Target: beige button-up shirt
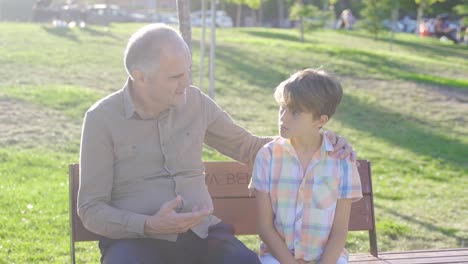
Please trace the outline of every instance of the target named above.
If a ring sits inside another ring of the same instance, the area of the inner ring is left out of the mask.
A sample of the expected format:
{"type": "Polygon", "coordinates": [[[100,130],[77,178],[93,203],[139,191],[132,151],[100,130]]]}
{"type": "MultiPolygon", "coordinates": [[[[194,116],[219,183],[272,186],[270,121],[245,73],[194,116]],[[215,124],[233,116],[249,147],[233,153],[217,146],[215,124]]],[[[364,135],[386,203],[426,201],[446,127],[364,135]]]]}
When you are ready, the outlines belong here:
{"type": "MultiPolygon", "coordinates": [[[[130,238],[147,237],[144,233],[144,224],[147,217],[156,213],[162,204],[174,198],[179,194],[184,198],[182,212],[190,212],[194,206],[203,207],[212,206],[212,201],[205,183],[204,166],[202,160],[202,147],[204,143],[224,154],[243,163],[252,163],[259,149],[272,138],[258,138],[233,122],[229,115],[196,87],[187,88],[187,102],[183,107],[171,108],[164,112],[156,119],[142,119],[136,111],[129,91],[131,84],[130,79],[124,88],[99,101],[86,112],[82,134],[80,160],[80,186],[78,194],[78,213],[85,227],[91,231],[109,238],[130,238]]],[[[207,236],[209,226],[219,223],[219,219],[212,215],[204,219],[202,223],[191,230],[203,239],[207,236]]],[[[151,236],[155,238],[176,241],[177,234],[151,236]]]]}

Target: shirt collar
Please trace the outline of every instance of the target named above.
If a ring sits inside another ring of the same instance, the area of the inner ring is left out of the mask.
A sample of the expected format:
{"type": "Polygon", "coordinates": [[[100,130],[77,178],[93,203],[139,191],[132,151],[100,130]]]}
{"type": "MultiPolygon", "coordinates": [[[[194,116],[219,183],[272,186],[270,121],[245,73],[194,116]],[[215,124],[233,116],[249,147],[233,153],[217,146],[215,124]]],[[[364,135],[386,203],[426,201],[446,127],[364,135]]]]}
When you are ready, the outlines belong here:
{"type": "Polygon", "coordinates": [[[129,119],[133,117],[136,113],[136,109],[130,94],[131,84],[132,86],[132,81],[129,76],[123,88],[124,105],[125,117],[125,118],[129,119]]]}
{"type": "MultiPolygon", "coordinates": [[[[325,133],[322,133],[322,142],[320,148],[320,159],[327,157],[328,152],[333,152],[334,148],[332,144],[328,138],[325,133]]],[[[296,155],[294,148],[291,143],[290,139],[286,139],[281,137],[278,137],[277,142],[278,144],[283,145],[285,149],[289,152],[294,155],[296,155]]]]}
{"type": "Polygon", "coordinates": [[[334,148],[332,143],[330,141],[326,135],[326,133],[322,133],[322,151],[331,152],[333,152],[334,148]]]}
{"type": "MultiPolygon", "coordinates": [[[[134,117],[138,119],[142,119],[138,112],[137,113],[136,108],[130,93],[132,88],[132,81],[129,76],[123,88],[124,105],[125,117],[126,119],[130,119],[134,117]]],[[[161,113],[159,117],[157,119],[163,118],[167,117],[169,113],[174,107],[171,106],[171,107],[161,113]]]]}

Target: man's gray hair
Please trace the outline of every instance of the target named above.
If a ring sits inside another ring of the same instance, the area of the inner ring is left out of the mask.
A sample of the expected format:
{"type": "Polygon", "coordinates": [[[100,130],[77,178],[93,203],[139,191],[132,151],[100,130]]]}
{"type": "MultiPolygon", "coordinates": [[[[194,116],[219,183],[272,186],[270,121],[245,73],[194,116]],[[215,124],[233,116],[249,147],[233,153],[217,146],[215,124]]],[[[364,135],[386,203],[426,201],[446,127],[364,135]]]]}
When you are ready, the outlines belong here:
{"type": "Polygon", "coordinates": [[[132,71],[137,70],[143,71],[146,76],[150,71],[155,70],[158,65],[161,49],[167,41],[174,38],[174,36],[181,37],[178,31],[164,24],[157,23],[147,25],[141,28],[131,36],[127,44],[124,57],[124,65],[129,76],[133,79],[132,71]]]}

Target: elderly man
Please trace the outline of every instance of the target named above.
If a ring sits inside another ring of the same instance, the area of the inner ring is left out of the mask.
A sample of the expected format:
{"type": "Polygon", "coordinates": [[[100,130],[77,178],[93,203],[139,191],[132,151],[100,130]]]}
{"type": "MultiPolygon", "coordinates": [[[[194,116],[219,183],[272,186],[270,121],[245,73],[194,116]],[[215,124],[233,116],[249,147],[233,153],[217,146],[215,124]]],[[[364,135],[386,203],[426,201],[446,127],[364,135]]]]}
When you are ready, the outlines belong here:
{"type": "MultiPolygon", "coordinates": [[[[236,239],[231,228],[213,215],[213,205],[205,183],[202,150],[203,143],[242,163],[252,163],[260,147],[272,139],[256,137],[233,122],[229,115],[198,89],[190,85],[191,59],[190,51],[180,35],[170,27],[159,23],[142,27],[129,39],[124,60],[129,79],[123,88],[99,101],[87,111],[84,121],[80,157],[81,170],[78,200],[78,213],[86,228],[105,237],[99,242],[102,263],[151,263],[155,264],[192,263],[259,263],[257,256],[236,239]]],[[[334,133],[327,133],[343,156],[348,156],[352,151],[344,139],[336,140],[334,133]]]]}

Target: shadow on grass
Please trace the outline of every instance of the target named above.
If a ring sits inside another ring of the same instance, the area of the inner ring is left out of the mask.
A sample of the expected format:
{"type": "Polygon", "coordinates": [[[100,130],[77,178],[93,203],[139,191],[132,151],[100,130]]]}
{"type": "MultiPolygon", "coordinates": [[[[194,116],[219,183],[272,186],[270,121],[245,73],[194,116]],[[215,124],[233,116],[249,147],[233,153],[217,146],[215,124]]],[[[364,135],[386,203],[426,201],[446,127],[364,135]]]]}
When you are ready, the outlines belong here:
{"type": "Polygon", "coordinates": [[[122,40],[122,38],[118,37],[108,30],[99,30],[89,26],[87,26],[81,29],[84,32],[88,33],[94,37],[109,37],[115,40],[122,40]]]}
{"type": "MultiPolygon", "coordinates": [[[[340,48],[332,49],[325,49],[312,45],[304,45],[304,54],[320,53],[328,55],[330,61],[337,57],[346,64],[336,69],[338,73],[351,76],[359,76],[360,72],[366,75],[374,73],[378,77],[383,78],[398,79],[450,88],[468,90],[468,80],[454,79],[428,74],[412,61],[405,61],[381,54],[377,54],[370,51],[340,48]]],[[[277,62],[270,59],[273,56],[268,56],[267,52],[257,49],[247,49],[245,50],[241,47],[222,45],[218,45],[217,50],[217,64],[225,69],[230,73],[235,72],[240,78],[258,86],[272,89],[280,82],[289,76],[296,68],[291,67],[289,72],[274,68],[274,63],[281,63],[281,69],[288,68],[287,61],[277,62]]],[[[275,33],[265,32],[268,36],[280,38],[284,36],[289,37],[286,33],[275,33]]],[[[247,30],[244,32],[258,32],[255,30],[247,30]]],[[[199,45],[196,41],[193,45],[199,45]]]]}
{"type": "MultiPolygon", "coordinates": [[[[442,86],[456,87],[457,88],[468,89],[468,80],[454,79],[418,72],[419,67],[410,61],[402,61],[383,55],[376,54],[371,52],[357,50],[343,49],[336,50],[329,50],[327,51],[331,57],[335,56],[352,63],[357,63],[363,67],[359,70],[366,71],[372,70],[374,72],[399,79],[442,86]]],[[[354,76],[356,68],[348,70],[353,70],[354,73],[350,72],[346,73],[354,76]]]]}
{"type": "MultiPolygon", "coordinates": [[[[338,56],[346,61],[348,61],[352,64],[355,63],[360,64],[362,70],[370,69],[375,72],[385,75],[395,79],[402,79],[416,82],[460,88],[464,89],[468,89],[468,80],[454,79],[423,73],[418,71],[419,67],[410,61],[404,61],[392,58],[384,55],[380,55],[365,51],[343,49],[333,51],[328,51],[331,56],[338,56]]],[[[349,70],[355,69],[352,66],[349,70]]],[[[433,73],[437,75],[437,72],[433,73]]],[[[349,72],[347,73],[353,75],[349,72]]]]}
{"type": "MultiPolygon", "coordinates": [[[[293,35],[277,32],[273,32],[260,30],[250,29],[245,29],[247,30],[242,30],[243,33],[246,33],[252,36],[257,37],[272,39],[286,41],[300,42],[300,40],[299,36],[291,36],[293,35]]],[[[299,34],[300,33],[296,34],[299,35],[299,34]]]]}
{"type": "Polygon", "coordinates": [[[384,193],[379,193],[375,192],[374,195],[376,197],[380,199],[390,200],[392,201],[396,201],[403,200],[403,197],[401,195],[393,193],[389,194],[389,193],[382,194],[384,193]]]}
{"type": "Polygon", "coordinates": [[[380,205],[375,205],[375,207],[403,220],[406,222],[418,225],[432,232],[437,232],[449,237],[456,238],[458,246],[466,246],[465,244],[467,239],[466,237],[462,237],[455,234],[460,230],[453,228],[447,227],[437,226],[429,222],[422,221],[410,216],[404,214],[391,208],[378,204],[380,205]]]}
{"type": "Polygon", "coordinates": [[[56,27],[42,26],[42,29],[46,31],[48,33],[59,37],[66,38],[72,41],[77,43],[81,43],[81,42],[78,37],[74,34],[72,30],[68,29],[67,27],[61,28],[56,27]]]}
{"type": "MultiPolygon", "coordinates": [[[[366,76],[374,74],[381,78],[400,79],[409,81],[459,89],[468,90],[468,80],[450,78],[439,76],[437,73],[426,67],[422,67],[411,60],[404,60],[383,54],[376,53],[372,51],[342,48],[325,48],[321,46],[311,44],[309,40],[308,43],[299,46],[303,56],[310,56],[315,53],[324,55],[328,55],[326,60],[332,62],[336,58],[344,63],[339,68],[335,69],[338,73],[355,77],[361,75],[366,76]]],[[[219,45],[217,51],[217,63],[237,73],[241,73],[242,79],[268,87],[275,86],[292,72],[296,69],[291,67],[290,72],[280,72],[273,70],[272,63],[281,63],[283,69],[289,67],[285,65],[286,61],[278,62],[274,62],[268,61],[271,56],[265,51],[261,50],[261,46],[257,49],[247,49],[252,51],[252,55],[248,53],[241,48],[219,45]]],[[[264,38],[299,42],[299,38],[284,32],[271,32],[253,29],[247,29],[242,31],[243,32],[260,38],[264,38]]],[[[452,50],[441,46],[436,48],[442,50],[452,50]]],[[[450,55],[459,57],[461,53],[453,53],[450,55]]],[[[355,33],[359,36],[368,37],[361,33],[355,33]]],[[[415,49],[423,49],[423,47],[418,47],[416,43],[415,49]]],[[[407,42],[409,46],[412,42],[407,42]]]]}
{"type": "MultiPolygon", "coordinates": [[[[467,47],[460,45],[448,45],[435,43],[431,42],[423,43],[419,41],[408,41],[400,39],[399,40],[398,35],[393,41],[394,44],[398,44],[418,53],[423,55],[434,56],[434,54],[444,57],[445,56],[450,56],[468,59],[467,47]]],[[[374,41],[384,42],[389,44],[391,40],[389,37],[381,37],[377,40],[370,36],[362,32],[348,31],[342,33],[345,34],[367,39],[374,41]]]]}
{"type": "Polygon", "coordinates": [[[425,156],[464,168],[468,168],[468,163],[466,159],[468,146],[461,141],[456,139],[452,139],[441,135],[442,132],[437,133],[432,126],[417,124],[412,119],[405,116],[366,102],[348,93],[344,98],[336,117],[340,122],[357,130],[363,131],[386,141],[392,145],[407,149],[417,154],[425,156]]]}
{"type": "Polygon", "coordinates": [[[252,54],[247,54],[239,48],[235,48],[226,46],[219,45],[216,50],[217,62],[218,65],[224,68],[227,73],[237,75],[237,79],[242,80],[250,84],[256,85],[262,88],[273,90],[280,82],[290,76],[282,72],[276,70],[272,67],[268,67],[269,62],[261,62],[262,57],[252,54]]]}

